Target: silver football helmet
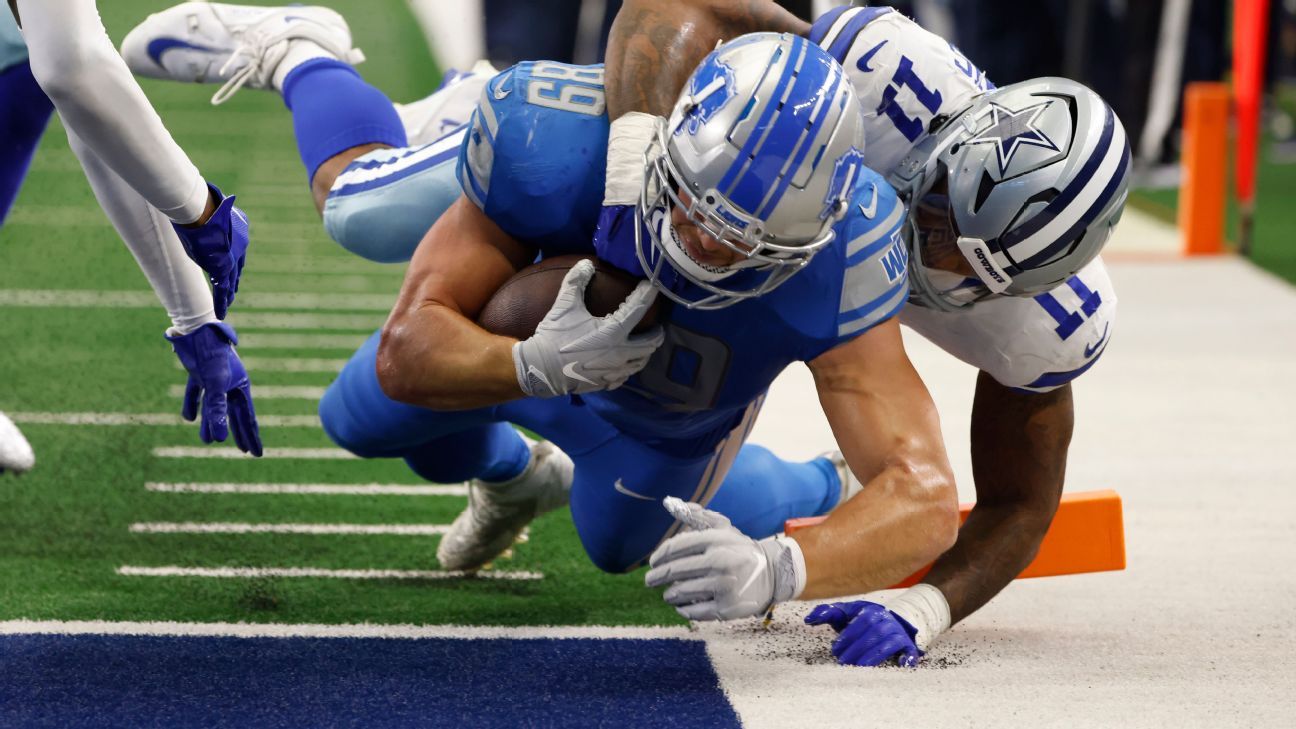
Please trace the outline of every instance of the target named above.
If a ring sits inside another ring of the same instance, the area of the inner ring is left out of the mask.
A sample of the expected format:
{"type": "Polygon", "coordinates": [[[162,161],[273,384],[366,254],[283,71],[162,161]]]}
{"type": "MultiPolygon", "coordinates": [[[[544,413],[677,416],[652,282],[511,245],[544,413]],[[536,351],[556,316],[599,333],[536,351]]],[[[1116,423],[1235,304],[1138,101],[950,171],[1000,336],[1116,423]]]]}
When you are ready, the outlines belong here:
{"type": "Polygon", "coordinates": [[[691,76],[670,117],[646,152],[645,178],[637,211],[643,225],[636,226],[636,252],[644,272],[667,297],[690,308],[715,309],[770,292],[798,271],[833,240],[833,225],[843,216],[863,166],[863,120],[857,97],[839,64],[823,50],[799,36],[757,32],[723,44],[706,57],[691,76]],[[739,255],[737,263],[719,268],[692,257],[670,223],[674,208],[680,208],[699,229],[739,255]]]}
{"type": "Polygon", "coordinates": [[[955,310],[993,295],[1024,296],[1045,292],[1064,282],[1097,256],[1121,216],[1130,183],[1130,149],[1123,126],[1109,105],[1089,88],[1064,78],[1040,78],[993,90],[976,98],[968,108],[945,122],[900,162],[888,179],[911,206],[905,233],[910,251],[911,302],[943,310],[955,310]]]}

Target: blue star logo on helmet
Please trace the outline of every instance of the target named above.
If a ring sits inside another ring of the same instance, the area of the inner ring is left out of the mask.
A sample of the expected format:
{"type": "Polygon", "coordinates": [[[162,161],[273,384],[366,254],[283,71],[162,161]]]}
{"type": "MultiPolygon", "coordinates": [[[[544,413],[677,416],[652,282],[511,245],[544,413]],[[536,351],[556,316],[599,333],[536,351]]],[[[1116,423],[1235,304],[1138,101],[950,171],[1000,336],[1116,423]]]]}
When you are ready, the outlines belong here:
{"type": "Polygon", "coordinates": [[[989,110],[990,124],[986,129],[980,131],[977,137],[970,140],[966,144],[995,144],[1001,173],[1005,174],[1008,167],[1016,153],[1023,146],[1035,146],[1058,152],[1060,148],[1036,125],[1041,115],[1055,102],[1047,101],[1015,110],[991,102],[989,110]]]}
{"type": "Polygon", "coordinates": [[[825,207],[819,216],[820,220],[826,220],[838,210],[844,209],[854,191],[855,182],[859,179],[861,169],[864,165],[864,156],[862,151],[852,146],[836,160],[830,185],[825,201],[825,207]]]}
{"type": "Polygon", "coordinates": [[[732,99],[736,96],[736,86],[733,68],[719,59],[715,52],[708,56],[691,77],[685,108],[680,124],[675,130],[676,135],[686,132],[692,136],[732,99]]]}

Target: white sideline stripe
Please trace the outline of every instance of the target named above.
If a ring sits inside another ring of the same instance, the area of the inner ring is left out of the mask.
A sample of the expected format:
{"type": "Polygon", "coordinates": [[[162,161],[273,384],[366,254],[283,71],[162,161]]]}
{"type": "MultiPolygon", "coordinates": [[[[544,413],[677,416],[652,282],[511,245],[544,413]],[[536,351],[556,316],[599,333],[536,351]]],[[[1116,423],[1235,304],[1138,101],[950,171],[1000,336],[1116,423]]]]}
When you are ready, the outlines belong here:
{"type": "MultiPolygon", "coordinates": [[[[152,455],[157,458],[239,459],[253,457],[235,448],[176,446],[178,447],[157,447],[152,450],[152,455]]],[[[273,459],[345,460],[359,458],[346,450],[334,448],[269,448],[264,450],[262,458],[273,459]]]]}
{"type": "MultiPolygon", "coordinates": [[[[182,426],[196,424],[183,420],[178,414],[162,413],[57,413],[17,412],[9,414],[15,422],[26,424],[78,425],[100,426],[182,426]]],[[[294,415],[290,416],[270,415],[258,416],[258,422],[261,426],[278,427],[318,427],[320,423],[318,415],[294,415]]],[[[172,395],[178,397],[183,396],[184,387],[179,387],[172,390],[172,395]]]]}
{"type": "Polygon", "coordinates": [[[352,351],[360,347],[368,338],[368,334],[304,334],[258,333],[256,334],[240,334],[238,347],[240,350],[259,349],[337,349],[352,351]]]}
{"type": "Polygon", "coordinates": [[[188,637],[274,638],[361,638],[494,640],[557,639],[702,640],[702,635],[683,627],[554,626],[488,627],[449,625],[302,624],[204,623],[113,621],[38,621],[20,620],[0,621],[0,635],[122,635],[188,637]]]}
{"type": "Polygon", "coordinates": [[[372,484],[295,484],[273,483],[175,483],[147,482],[144,486],[148,491],[170,493],[300,494],[305,495],[385,495],[408,496],[467,496],[467,485],[424,485],[372,484]]]}
{"type": "MultiPolygon", "coordinates": [[[[254,384],[252,388],[253,399],[257,401],[271,399],[294,399],[317,400],[321,399],[327,388],[312,386],[260,386],[254,384]]],[[[169,395],[176,398],[183,397],[186,387],[181,385],[172,385],[168,391],[169,395]]],[[[267,416],[261,416],[261,420],[267,416]]]]}
{"type": "Polygon", "coordinates": [[[333,331],[346,331],[357,330],[371,333],[383,324],[384,319],[381,315],[358,314],[265,313],[250,312],[234,312],[230,318],[232,325],[241,332],[257,329],[299,329],[333,331]]]}
{"type": "Polygon", "coordinates": [[[128,530],[132,533],[176,534],[259,534],[368,535],[430,536],[446,534],[450,525],[436,524],[385,525],[353,524],[251,523],[187,522],[145,522],[131,524],[128,530]]]}
{"type": "MultiPolygon", "coordinates": [[[[156,308],[160,305],[155,295],[148,291],[120,291],[0,289],[0,306],[76,308],[156,308]]],[[[251,292],[237,296],[235,305],[244,309],[330,310],[358,312],[362,311],[389,312],[394,300],[392,294],[357,294],[269,293],[251,292]]]]}
{"type": "Polygon", "coordinates": [[[545,579],[542,573],[530,571],[482,571],[475,573],[459,571],[423,570],[372,570],[305,568],[271,568],[255,567],[233,568],[193,568],[173,566],[153,567],[122,566],[115,571],[122,576],[172,577],[245,578],[277,577],[282,578],[301,578],[429,580],[461,579],[520,580],[531,581],[545,579]]]}
{"type": "MultiPolygon", "coordinates": [[[[269,372],[288,372],[301,373],[306,372],[339,373],[348,361],[344,359],[290,358],[243,357],[242,361],[247,369],[269,372]]],[[[185,367],[177,360],[173,363],[174,369],[183,371],[185,367]]]]}

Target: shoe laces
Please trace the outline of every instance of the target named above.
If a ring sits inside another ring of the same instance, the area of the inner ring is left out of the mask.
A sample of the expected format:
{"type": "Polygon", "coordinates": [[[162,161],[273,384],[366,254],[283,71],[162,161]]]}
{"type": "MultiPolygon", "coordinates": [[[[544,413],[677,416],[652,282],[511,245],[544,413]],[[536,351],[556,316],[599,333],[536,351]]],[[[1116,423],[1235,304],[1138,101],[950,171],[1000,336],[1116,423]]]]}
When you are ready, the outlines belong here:
{"type": "MultiPolygon", "coordinates": [[[[211,98],[212,105],[221,105],[251,81],[265,87],[277,63],[268,67],[265,62],[270,50],[277,44],[302,38],[291,24],[276,34],[245,33],[243,40],[217,72],[222,76],[244,59],[248,62],[232,74],[211,98]]],[[[357,65],[365,60],[363,52],[357,48],[344,48],[323,38],[305,38],[320,46],[335,57],[351,65],[357,65]]]]}

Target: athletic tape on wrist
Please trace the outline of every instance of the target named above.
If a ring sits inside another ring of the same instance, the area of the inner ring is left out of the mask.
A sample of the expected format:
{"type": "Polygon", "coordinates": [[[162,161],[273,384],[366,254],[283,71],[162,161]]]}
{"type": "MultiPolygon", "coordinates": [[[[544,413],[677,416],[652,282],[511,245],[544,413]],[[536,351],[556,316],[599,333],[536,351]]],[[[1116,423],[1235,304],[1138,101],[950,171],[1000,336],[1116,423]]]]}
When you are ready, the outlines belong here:
{"type": "Polygon", "coordinates": [[[658,125],[664,121],[660,117],[640,112],[630,112],[612,121],[609,134],[604,205],[632,205],[638,203],[644,179],[644,154],[655,135],[658,125]]]}
{"type": "Polygon", "coordinates": [[[918,630],[914,641],[920,649],[925,651],[943,632],[949,629],[951,622],[950,608],[942,592],[935,586],[920,582],[886,603],[886,607],[902,617],[918,630]]]}

